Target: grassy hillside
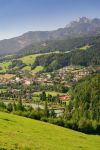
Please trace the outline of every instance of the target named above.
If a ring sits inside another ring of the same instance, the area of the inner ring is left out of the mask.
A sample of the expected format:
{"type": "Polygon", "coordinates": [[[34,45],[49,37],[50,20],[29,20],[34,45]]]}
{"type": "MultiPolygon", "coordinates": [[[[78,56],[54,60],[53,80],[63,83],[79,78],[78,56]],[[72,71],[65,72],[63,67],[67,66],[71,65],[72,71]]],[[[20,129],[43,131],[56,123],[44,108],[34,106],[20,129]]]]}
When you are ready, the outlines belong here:
{"type": "Polygon", "coordinates": [[[50,53],[46,53],[44,54],[35,54],[27,56],[25,56],[19,59],[19,60],[23,60],[21,61],[27,65],[28,66],[26,66],[21,70],[27,70],[33,73],[35,73],[43,70],[43,67],[41,66],[37,66],[35,69],[31,70],[31,66],[29,65],[32,65],[35,61],[38,56],[45,55],[49,54],[50,53]]]}
{"type": "Polygon", "coordinates": [[[92,45],[88,45],[88,44],[84,46],[79,48],[81,50],[86,50],[92,47],[92,45]]]}
{"type": "Polygon", "coordinates": [[[42,66],[37,66],[36,68],[31,71],[34,73],[44,70],[43,69],[45,68],[42,66]]]}
{"type": "Polygon", "coordinates": [[[96,136],[91,135],[87,135],[77,132],[67,129],[50,124],[41,122],[39,121],[29,119],[13,115],[0,112],[0,147],[1,149],[4,148],[8,150],[12,150],[10,149],[17,150],[100,150],[100,137],[95,135],[96,136]]]}
{"type": "Polygon", "coordinates": [[[4,62],[0,63],[0,68],[1,66],[0,72],[3,73],[7,71],[9,66],[11,63],[11,61],[6,61],[8,62],[4,62]]]}
{"type": "MultiPolygon", "coordinates": [[[[19,59],[16,60],[21,60],[22,62],[26,64],[26,66],[21,69],[23,70],[27,70],[31,72],[31,66],[35,61],[36,57],[43,55],[46,55],[50,53],[46,53],[44,54],[35,54],[22,57],[19,59]]],[[[9,70],[9,67],[12,63],[10,60],[9,61],[5,61],[1,63],[0,64],[1,70],[0,68],[0,73],[4,73],[9,70]]],[[[32,69],[33,74],[34,72],[38,72],[44,69],[43,68],[42,66],[37,66],[33,71],[32,69]]]]}
{"type": "MultiPolygon", "coordinates": [[[[28,65],[32,64],[31,65],[35,62],[35,61],[38,56],[47,55],[52,54],[50,53],[42,53],[38,54],[34,54],[26,56],[20,58],[19,60],[22,60],[22,62],[28,65]]],[[[56,53],[56,52],[55,51],[55,53],[56,53]]]]}
{"type": "MultiPolygon", "coordinates": [[[[23,62],[26,66],[24,68],[24,66],[20,69],[25,70],[30,71],[30,72],[35,73],[43,70],[44,69],[43,66],[40,65],[35,68],[32,70],[31,70],[31,66],[35,61],[37,57],[41,56],[45,56],[51,54],[51,53],[52,52],[48,53],[35,54],[24,56],[23,56],[20,58],[16,58],[17,61],[22,61],[22,64],[23,62]]],[[[8,55],[3,58],[5,58],[4,61],[3,60],[0,64],[0,73],[6,73],[6,71],[9,71],[13,69],[16,70],[19,68],[17,65],[12,68],[12,69],[8,67],[12,65],[12,59],[8,60],[8,56],[12,56],[10,55],[8,55]],[[7,61],[6,59],[7,57],[7,61]]],[[[53,52],[56,53],[60,53],[58,52],[53,52]]]]}
{"type": "Polygon", "coordinates": [[[41,56],[41,54],[32,54],[34,55],[25,56],[19,59],[23,61],[22,62],[28,65],[31,64],[33,64],[37,56],[41,56]]]}

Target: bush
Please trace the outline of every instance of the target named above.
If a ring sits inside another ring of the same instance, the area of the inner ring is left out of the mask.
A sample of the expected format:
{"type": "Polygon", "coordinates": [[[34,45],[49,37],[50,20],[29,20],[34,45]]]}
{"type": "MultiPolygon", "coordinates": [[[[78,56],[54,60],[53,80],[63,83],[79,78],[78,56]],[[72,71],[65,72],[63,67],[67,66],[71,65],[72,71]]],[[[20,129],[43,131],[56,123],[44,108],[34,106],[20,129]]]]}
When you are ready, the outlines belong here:
{"type": "Polygon", "coordinates": [[[34,111],[33,111],[29,114],[29,118],[36,119],[36,120],[40,120],[42,116],[41,113],[34,111]]]}
{"type": "Polygon", "coordinates": [[[67,120],[66,122],[65,120],[65,127],[76,130],[78,130],[78,126],[76,121],[71,120],[67,120]]]}
{"type": "Polygon", "coordinates": [[[59,126],[63,126],[63,128],[65,124],[63,119],[61,118],[58,118],[54,119],[54,124],[58,125],[59,126]]]}
{"type": "Polygon", "coordinates": [[[8,112],[12,112],[13,111],[13,107],[11,103],[10,102],[7,106],[7,110],[8,112]]]}
{"type": "Polygon", "coordinates": [[[41,117],[41,121],[48,122],[48,118],[46,117],[41,117]]]}
{"type": "Polygon", "coordinates": [[[87,133],[93,133],[93,129],[92,124],[90,120],[86,120],[83,119],[79,120],[78,127],[79,131],[87,133]]]}

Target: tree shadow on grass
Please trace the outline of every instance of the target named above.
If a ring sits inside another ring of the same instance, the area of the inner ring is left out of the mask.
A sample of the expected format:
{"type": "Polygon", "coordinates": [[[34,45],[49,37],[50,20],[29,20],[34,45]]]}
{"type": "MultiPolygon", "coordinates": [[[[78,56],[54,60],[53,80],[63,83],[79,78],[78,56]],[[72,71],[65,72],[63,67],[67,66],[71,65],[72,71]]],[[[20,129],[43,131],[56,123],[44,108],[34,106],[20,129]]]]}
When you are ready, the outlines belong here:
{"type": "Polygon", "coordinates": [[[0,118],[2,120],[9,122],[15,122],[15,121],[5,118],[0,118]]]}

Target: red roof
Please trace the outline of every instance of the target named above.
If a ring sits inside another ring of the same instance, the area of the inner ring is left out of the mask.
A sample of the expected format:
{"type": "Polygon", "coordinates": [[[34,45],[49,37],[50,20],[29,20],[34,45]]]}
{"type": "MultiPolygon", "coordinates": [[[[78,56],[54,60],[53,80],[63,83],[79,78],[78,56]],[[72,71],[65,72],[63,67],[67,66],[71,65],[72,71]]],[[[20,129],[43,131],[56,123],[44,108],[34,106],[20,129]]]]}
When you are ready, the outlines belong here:
{"type": "Polygon", "coordinates": [[[70,96],[66,95],[61,95],[63,96],[59,96],[59,99],[62,101],[66,101],[70,99],[70,96]]]}

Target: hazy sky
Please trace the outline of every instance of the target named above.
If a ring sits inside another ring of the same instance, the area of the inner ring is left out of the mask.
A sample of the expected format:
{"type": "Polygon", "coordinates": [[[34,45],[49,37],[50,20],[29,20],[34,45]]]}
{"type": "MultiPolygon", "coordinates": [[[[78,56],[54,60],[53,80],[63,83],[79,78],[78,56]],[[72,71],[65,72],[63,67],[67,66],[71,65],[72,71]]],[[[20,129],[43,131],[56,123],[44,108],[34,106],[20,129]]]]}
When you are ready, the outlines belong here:
{"type": "Polygon", "coordinates": [[[43,30],[53,30],[58,28],[63,27],[68,23],[74,19],[75,19],[78,17],[87,16],[85,17],[93,18],[95,17],[100,18],[100,0],[0,0],[0,39],[8,38],[16,36],[28,31],[43,30]]]}

